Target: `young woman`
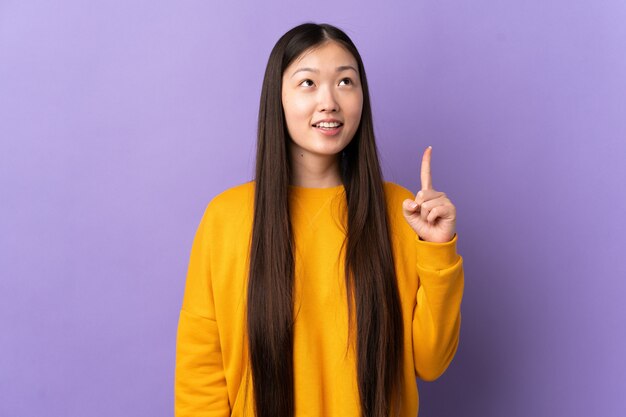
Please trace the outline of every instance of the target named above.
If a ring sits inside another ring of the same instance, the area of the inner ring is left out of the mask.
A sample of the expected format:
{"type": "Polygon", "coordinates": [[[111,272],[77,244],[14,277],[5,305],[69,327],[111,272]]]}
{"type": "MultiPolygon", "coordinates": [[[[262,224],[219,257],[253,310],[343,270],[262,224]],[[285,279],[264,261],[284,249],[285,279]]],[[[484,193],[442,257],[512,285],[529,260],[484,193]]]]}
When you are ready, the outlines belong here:
{"type": "Polygon", "coordinates": [[[260,104],[255,180],[230,188],[212,199],[206,208],[193,241],[177,336],[175,391],[175,416],[372,416],[417,416],[418,404],[416,377],[432,381],[444,372],[457,350],[461,319],[460,309],[464,283],[462,259],[456,252],[455,207],[443,192],[433,190],[430,170],[431,148],[425,150],[421,164],[421,190],[415,195],[395,183],[383,181],[375,143],[367,82],[361,57],[351,40],[339,29],[330,25],[305,24],[295,27],[281,37],[271,52],[265,73],[260,104]]]}

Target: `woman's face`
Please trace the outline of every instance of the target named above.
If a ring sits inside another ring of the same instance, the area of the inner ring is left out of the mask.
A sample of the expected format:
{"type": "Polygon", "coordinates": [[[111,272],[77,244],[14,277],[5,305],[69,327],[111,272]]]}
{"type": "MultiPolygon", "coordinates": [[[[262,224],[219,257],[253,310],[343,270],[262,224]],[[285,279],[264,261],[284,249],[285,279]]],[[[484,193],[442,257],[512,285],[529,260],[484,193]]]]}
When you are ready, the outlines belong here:
{"type": "Polygon", "coordinates": [[[336,42],[331,41],[305,52],[287,67],[282,77],[282,101],[287,128],[291,139],[290,143],[291,153],[295,150],[300,157],[309,154],[332,156],[339,153],[350,143],[360,123],[363,101],[363,95],[356,59],[346,49],[336,42]]]}

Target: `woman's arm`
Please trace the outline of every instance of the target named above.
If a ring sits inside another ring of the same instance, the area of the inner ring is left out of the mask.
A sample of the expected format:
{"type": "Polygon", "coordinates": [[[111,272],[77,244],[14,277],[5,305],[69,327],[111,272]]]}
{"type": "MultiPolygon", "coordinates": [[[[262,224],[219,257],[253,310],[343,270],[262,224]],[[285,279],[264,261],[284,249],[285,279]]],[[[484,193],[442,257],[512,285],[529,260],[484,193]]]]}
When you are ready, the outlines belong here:
{"type": "Polygon", "coordinates": [[[454,357],[458,346],[461,321],[461,314],[460,310],[464,287],[463,259],[456,251],[457,234],[451,241],[443,243],[437,243],[422,241],[416,236],[417,254],[417,268],[419,279],[417,294],[417,303],[413,313],[412,329],[413,333],[413,350],[416,375],[423,380],[431,381],[439,377],[446,369],[454,357]]]}
{"type": "Polygon", "coordinates": [[[175,417],[204,417],[231,416],[219,338],[219,332],[214,309],[210,270],[210,254],[209,247],[211,238],[209,222],[209,207],[207,207],[197,230],[192,246],[186,281],[185,290],[178,326],[176,348],[175,391],[175,417]]]}

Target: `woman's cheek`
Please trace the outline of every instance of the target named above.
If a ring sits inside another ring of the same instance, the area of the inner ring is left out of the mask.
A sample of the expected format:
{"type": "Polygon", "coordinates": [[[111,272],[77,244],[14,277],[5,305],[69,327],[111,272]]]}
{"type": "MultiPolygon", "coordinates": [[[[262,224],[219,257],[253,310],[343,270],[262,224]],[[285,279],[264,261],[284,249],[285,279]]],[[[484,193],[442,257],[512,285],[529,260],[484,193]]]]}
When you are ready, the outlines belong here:
{"type": "Polygon", "coordinates": [[[293,108],[299,117],[311,117],[314,110],[311,105],[311,100],[306,97],[300,97],[291,104],[293,108]]]}

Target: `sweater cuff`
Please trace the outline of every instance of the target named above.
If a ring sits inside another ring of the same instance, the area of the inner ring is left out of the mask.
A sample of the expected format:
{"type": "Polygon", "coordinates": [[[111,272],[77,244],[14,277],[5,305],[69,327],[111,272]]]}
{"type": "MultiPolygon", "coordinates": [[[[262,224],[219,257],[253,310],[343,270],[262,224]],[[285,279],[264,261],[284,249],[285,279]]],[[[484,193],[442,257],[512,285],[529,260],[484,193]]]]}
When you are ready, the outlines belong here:
{"type": "Polygon", "coordinates": [[[423,268],[433,270],[440,270],[448,268],[456,264],[459,258],[456,248],[456,244],[459,236],[456,233],[451,240],[447,242],[432,242],[420,240],[416,234],[415,238],[417,249],[417,264],[423,268]]]}

